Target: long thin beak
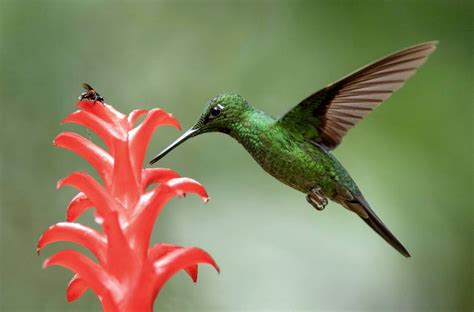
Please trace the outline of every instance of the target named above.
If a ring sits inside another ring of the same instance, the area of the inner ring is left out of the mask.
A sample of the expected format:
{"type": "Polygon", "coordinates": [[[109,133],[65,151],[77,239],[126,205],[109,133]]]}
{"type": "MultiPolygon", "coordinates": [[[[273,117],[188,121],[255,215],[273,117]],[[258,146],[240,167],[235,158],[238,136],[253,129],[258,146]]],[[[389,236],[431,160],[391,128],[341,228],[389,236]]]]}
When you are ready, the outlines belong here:
{"type": "Polygon", "coordinates": [[[199,128],[194,128],[194,127],[188,130],[162,151],[149,162],[150,165],[154,164],[166,155],[172,150],[188,139],[198,134],[200,130],[199,128]]]}

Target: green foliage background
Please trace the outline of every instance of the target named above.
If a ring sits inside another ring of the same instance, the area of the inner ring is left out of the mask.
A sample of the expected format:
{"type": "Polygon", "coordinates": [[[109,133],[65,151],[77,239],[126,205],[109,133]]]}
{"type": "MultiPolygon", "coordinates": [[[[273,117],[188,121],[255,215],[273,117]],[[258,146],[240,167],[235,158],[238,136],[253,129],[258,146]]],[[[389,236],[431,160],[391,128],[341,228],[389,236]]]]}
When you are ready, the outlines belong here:
{"type": "MultiPolygon", "coordinates": [[[[83,81],[91,82],[118,110],[128,112],[136,108],[161,107],[177,116],[185,128],[193,124],[208,99],[221,92],[237,92],[263,110],[278,116],[312,92],[371,61],[403,47],[430,40],[440,40],[439,48],[407,85],[349,133],[335,153],[352,174],[375,210],[412,253],[412,259],[404,259],[351,213],[331,203],[322,214],[306,204],[304,196],[266,175],[240,146],[224,135],[213,134],[195,138],[170,154],[161,164],[203,182],[213,199],[205,206],[195,197],[172,200],[158,220],[153,240],[202,247],[211,253],[222,268],[220,276],[208,267],[201,267],[199,284],[193,285],[182,272],[176,276],[162,289],[154,308],[161,311],[436,311],[467,311],[473,309],[473,141],[472,137],[473,9],[472,1],[140,1],[4,1],[0,1],[1,45],[0,51],[1,159],[1,311],[100,311],[97,299],[89,292],[77,302],[66,304],[64,291],[71,273],[59,267],[41,271],[41,260],[66,244],[47,248],[39,258],[34,251],[38,237],[48,226],[65,218],[65,206],[75,193],[72,189],[55,191],[55,181],[76,169],[91,170],[85,161],[69,152],[53,148],[50,141],[61,131],[73,129],[87,135],[83,129],[58,124],[73,109],[83,81]]],[[[155,136],[148,154],[149,158],[180,134],[172,128],[162,128],[155,136]]],[[[91,225],[90,214],[80,220],[91,225]]]]}

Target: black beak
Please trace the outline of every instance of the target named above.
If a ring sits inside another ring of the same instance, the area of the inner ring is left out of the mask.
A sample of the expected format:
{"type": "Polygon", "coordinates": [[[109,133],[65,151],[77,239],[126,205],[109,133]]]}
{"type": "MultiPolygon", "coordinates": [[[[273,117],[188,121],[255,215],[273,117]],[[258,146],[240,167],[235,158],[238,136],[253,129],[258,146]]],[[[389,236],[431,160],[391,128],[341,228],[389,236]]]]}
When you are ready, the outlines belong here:
{"type": "Polygon", "coordinates": [[[149,162],[150,165],[154,164],[166,155],[172,150],[188,139],[198,134],[199,134],[200,129],[194,127],[188,130],[162,151],[149,162]]]}

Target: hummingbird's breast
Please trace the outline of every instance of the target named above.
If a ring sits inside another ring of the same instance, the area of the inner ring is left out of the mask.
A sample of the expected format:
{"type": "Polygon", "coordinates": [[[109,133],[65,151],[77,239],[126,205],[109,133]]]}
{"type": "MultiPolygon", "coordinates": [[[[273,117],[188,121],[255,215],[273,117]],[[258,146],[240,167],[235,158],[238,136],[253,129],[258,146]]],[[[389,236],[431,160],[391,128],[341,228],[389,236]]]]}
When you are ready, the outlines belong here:
{"type": "Polygon", "coordinates": [[[256,115],[239,124],[230,134],[233,137],[246,149],[265,171],[283,183],[302,192],[307,193],[314,187],[319,186],[327,196],[332,196],[334,183],[333,182],[336,175],[331,157],[328,156],[326,151],[311,143],[299,138],[277,124],[275,119],[266,115],[262,116],[256,115]]]}

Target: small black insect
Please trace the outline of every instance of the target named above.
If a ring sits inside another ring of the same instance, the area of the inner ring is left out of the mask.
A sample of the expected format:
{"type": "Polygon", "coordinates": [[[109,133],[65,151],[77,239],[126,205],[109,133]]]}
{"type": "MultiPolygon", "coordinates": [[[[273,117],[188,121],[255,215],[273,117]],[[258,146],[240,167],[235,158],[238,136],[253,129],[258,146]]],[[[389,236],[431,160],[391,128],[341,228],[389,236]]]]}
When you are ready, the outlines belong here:
{"type": "Polygon", "coordinates": [[[79,100],[87,100],[98,101],[103,103],[105,99],[90,85],[86,83],[82,83],[82,87],[83,87],[85,91],[79,96],[79,100]]]}

